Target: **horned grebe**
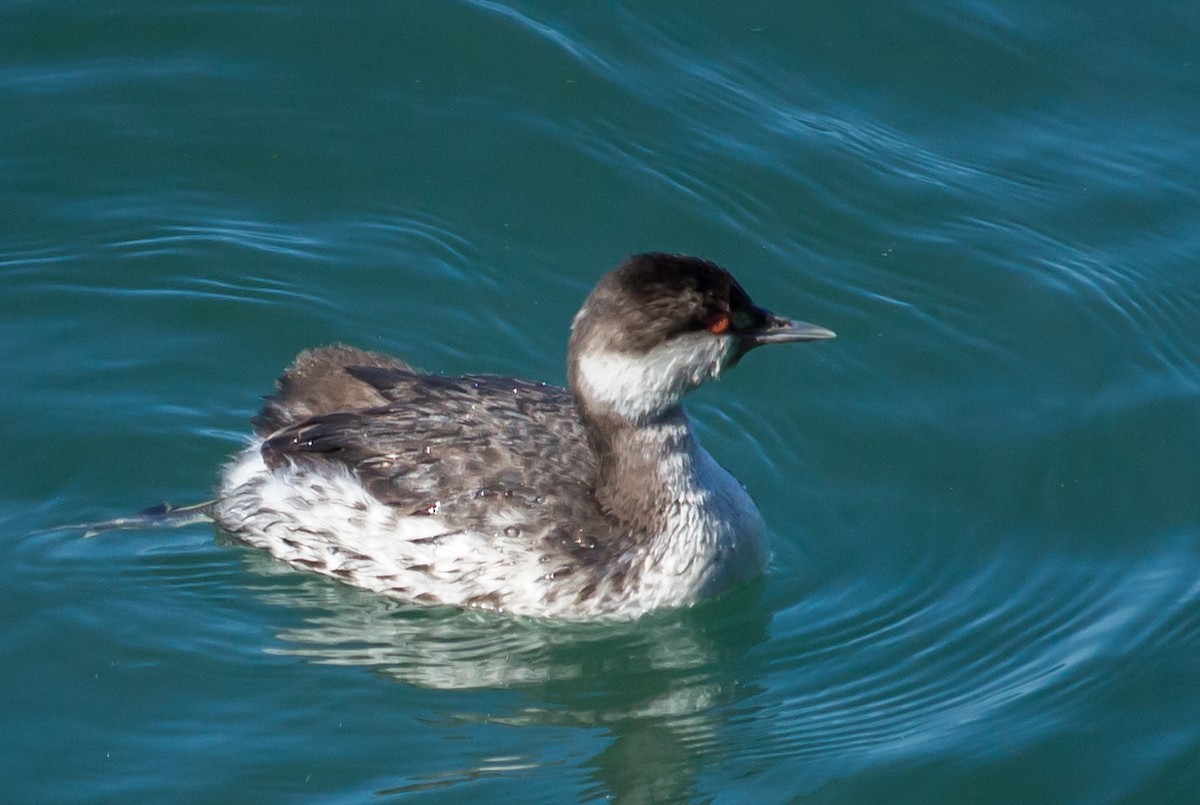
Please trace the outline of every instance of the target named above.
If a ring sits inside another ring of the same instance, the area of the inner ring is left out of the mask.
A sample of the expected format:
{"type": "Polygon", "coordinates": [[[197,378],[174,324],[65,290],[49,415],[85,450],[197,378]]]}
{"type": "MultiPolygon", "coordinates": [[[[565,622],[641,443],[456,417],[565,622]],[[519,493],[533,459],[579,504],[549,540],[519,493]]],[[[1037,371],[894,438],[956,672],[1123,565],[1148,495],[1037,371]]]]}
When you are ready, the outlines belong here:
{"type": "Polygon", "coordinates": [[[574,318],[568,352],[569,389],[488,374],[447,377],[418,372],[400,360],[339,345],[300,354],[254,421],[257,437],[225,470],[209,514],[227,532],[290,563],[397,599],[568,619],[634,618],[655,608],[688,605],[762,572],[766,561],[761,517],[746,490],[699,445],[681,403],[684,395],[735,365],[747,351],[759,345],[833,338],[826,328],[779,317],[755,305],[733,276],[714,263],[693,257],[655,253],[633,256],[602,278],[574,318]]]}

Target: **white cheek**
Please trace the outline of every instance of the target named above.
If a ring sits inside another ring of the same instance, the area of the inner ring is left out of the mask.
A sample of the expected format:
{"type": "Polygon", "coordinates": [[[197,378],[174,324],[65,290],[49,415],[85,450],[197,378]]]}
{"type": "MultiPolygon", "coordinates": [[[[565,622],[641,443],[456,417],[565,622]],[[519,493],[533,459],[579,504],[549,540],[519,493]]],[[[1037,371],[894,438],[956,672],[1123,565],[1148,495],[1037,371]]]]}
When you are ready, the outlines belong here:
{"type": "Polygon", "coordinates": [[[674,405],[687,393],[707,381],[718,377],[733,353],[734,341],[732,337],[713,337],[707,333],[677,338],[643,355],[633,355],[615,352],[585,353],[578,362],[578,381],[581,391],[591,402],[614,411],[625,419],[636,420],[674,405]]]}

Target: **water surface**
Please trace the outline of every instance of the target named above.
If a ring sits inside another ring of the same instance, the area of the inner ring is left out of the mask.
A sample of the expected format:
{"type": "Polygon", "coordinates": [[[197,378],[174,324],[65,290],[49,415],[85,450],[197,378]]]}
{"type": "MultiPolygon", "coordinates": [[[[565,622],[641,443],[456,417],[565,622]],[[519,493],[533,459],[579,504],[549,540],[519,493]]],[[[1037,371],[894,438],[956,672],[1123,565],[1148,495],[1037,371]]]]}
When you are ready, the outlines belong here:
{"type": "Polygon", "coordinates": [[[8,459],[0,473],[0,553],[8,578],[1,625],[5,787],[15,801],[479,800],[483,801],[1192,802],[1200,782],[1200,171],[1200,11],[1189,3],[853,2],[826,9],[795,5],[490,3],[7,4],[0,17],[0,397],[8,459]],[[628,253],[653,249],[694,252],[728,265],[761,304],[837,330],[836,342],[760,351],[689,405],[706,447],[751,489],[769,525],[775,558],[767,579],[720,600],[619,625],[556,624],[402,605],[286,568],[203,527],[79,537],[34,530],[204,499],[275,375],[300,348],[337,341],[393,352],[434,371],[513,373],[561,384],[569,319],[597,276],[628,253]]]}

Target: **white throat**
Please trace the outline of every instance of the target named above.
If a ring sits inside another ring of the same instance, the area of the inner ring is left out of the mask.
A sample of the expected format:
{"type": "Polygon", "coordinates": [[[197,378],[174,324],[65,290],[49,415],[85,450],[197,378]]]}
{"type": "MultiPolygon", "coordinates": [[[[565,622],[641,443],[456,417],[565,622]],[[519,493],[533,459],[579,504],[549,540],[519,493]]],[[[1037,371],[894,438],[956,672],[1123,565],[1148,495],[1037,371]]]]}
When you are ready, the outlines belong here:
{"type": "Polygon", "coordinates": [[[601,410],[608,410],[631,422],[641,422],[677,404],[685,394],[710,380],[718,378],[734,353],[735,339],[729,336],[716,337],[708,332],[679,336],[641,356],[611,351],[585,351],[578,358],[575,382],[579,393],[592,405],[601,410]]]}

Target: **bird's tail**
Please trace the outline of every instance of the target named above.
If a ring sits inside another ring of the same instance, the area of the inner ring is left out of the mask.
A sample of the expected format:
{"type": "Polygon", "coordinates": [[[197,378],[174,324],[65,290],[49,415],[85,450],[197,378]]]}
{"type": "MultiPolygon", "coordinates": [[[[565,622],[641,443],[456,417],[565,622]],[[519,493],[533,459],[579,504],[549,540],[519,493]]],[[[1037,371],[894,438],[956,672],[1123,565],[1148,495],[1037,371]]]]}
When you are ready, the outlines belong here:
{"type": "Polygon", "coordinates": [[[215,501],[211,500],[200,503],[178,507],[166,502],[145,509],[134,515],[96,522],[68,524],[33,532],[28,536],[63,531],[82,531],[82,537],[86,539],[107,531],[120,530],[140,530],[156,528],[174,528],[204,522],[213,522],[212,509],[215,501]]]}

